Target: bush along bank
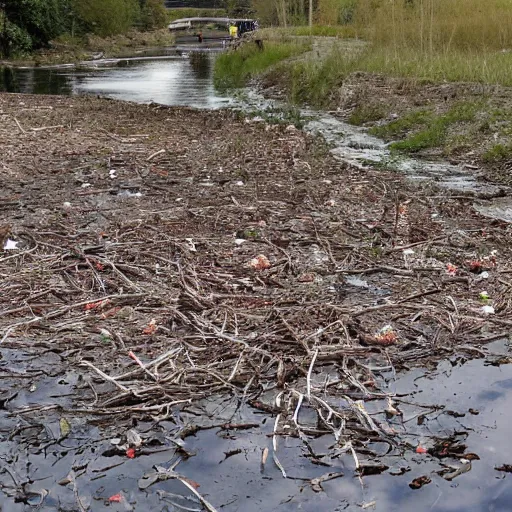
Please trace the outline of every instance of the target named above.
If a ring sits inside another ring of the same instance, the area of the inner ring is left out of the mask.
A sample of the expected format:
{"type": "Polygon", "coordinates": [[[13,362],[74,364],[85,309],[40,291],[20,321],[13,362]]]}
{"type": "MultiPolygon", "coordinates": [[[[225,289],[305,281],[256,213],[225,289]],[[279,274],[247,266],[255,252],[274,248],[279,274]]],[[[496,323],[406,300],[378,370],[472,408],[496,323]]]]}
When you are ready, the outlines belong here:
{"type": "Polygon", "coordinates": [[[76,49],[87,45],[87,37],[91,35],[106,38],[122,34],[129,34],[135,30],[139,31],[156,30],[165,26],[167,22],[167,12],[160,0],[26,0],[22,2],[15,0],[4,0],[0,5],[0,58],[25,58],[37,50],[46,49],[52,46],[51,42],[55,41],[55,46],[76,49]]]}
{"type": "Polygon", "coordinates": [[[298,55],[305,52],[311,48],[310,42],[304,41],[284,41],[280,42],[276,41],[266,40],[262,48],[248,39],[248,42],[232,50],[221,55],[216,59],[214,71],[214,84],[219,89],[241,88],[247,85],[250,79],[259,76],[276,64],[295,55],[298,55]]]}

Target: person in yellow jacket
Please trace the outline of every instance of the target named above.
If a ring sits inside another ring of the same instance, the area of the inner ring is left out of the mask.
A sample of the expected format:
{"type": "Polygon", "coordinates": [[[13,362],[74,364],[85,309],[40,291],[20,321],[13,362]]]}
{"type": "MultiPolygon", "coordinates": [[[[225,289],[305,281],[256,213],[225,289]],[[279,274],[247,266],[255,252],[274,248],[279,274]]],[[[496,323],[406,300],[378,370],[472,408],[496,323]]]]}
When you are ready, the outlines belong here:
{"type": "Polygon", "coordinates": [[[233,40],[238,38],[238,28],[235,24],[231,24],[229,28],[229,30],[230,38],[233,40]]]}

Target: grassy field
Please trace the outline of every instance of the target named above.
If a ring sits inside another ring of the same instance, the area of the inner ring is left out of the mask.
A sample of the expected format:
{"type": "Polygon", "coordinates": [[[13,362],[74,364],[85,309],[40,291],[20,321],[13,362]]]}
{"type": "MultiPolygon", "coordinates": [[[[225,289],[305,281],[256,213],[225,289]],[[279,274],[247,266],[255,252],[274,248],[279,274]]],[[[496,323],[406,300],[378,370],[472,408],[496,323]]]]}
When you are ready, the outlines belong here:
{"type": "Polygon", "coordinates": [[[289,102],[296,105],[307,105],[326,110],[341,110],[347,122],[367,127],[375,135],[392,142],[391,148],[397,152],[435,154],[457,158],[467,155],[481,162],[496,164],[512,159],[512,93],[502,87],[512,87],[512,0],[349,0],[354,7],[351,18],[344,25],[282,28],[274,27],[259,31],[269,50],[269,55],[255,55],[255,48],[249,48],[241,55],[234,53],[223,55],[216,70],[216,84],[244,86],[248,77],[262,75],[262,84],[280,87],[287,95],[289,102]],[[305,57],[291,58],[290,41],[307,42],[313,50],[305,57]],[[334,44],[319,45],[320,36],[327,36],[334,44]]]}
{"type": "Polygon", "coordinates": [[[293,26],[285,28],[281,27],[270,27],[260,29],[259,33],[262,38],[274,40],[281,38],[288,39],[291,37],[308,37],[312,36],[346,38],[353,38],[358,37],[358,35],[356,27],[348,25],[331,26],[323,25],[313,25],[313,27],[305,26],[293,26]]]}
{"type": "Polygon", "coordinates": [[[349,23],[336,26],[326,26],[275,28],[260,31],[263,38],[272,40],[296,36],[328,36],[340,38],[359,38],[369,42],[366,50],[354,56],[335,51],[325,58],[311,62],[295,64],[293,70],[288,70],[287,77],[295,79],[292,88],[295,101],[305,101],[319,105],[326,104],[329,88],[323,84],[339,84],[346,75],[356,71],[384,73],[388,75],[435,81],[465,81],[508,85],[512,85],[512,0],[390,0],[386,2],[377,2],[373,0],[357,0],[349,23]]]}
{"type": "Polygon", "coordinates": [[[310,44],[306,41],[270,41],[265,41],[264,49],[260,50],[254,43],[247,44],[235,50],[223,54],[218,57],[215,63],[214,80],[215,86],[220,89],[236,88],[245,86],[250,78],[258,75],[267,70],[272,66],[279,62],[304,52],[310,49],[310,44]]]}
{"type": "Polygon", "coordinates": [[[332,90],[343,83],[346,77],[355,72],[381,73],[394,77],[405,77],[420,81],[439,82],[471,82],[512,86],[512,52],[458,52],[427,54],[422,54],[412,50],[405,50],[396,55],[388,49],[371,45],[359,52],[348,55],[344,52],[335,50],[323,60],[296,62],[289,66],[285,66],[281,69],[289,81],[290,100],[296,103],[309,103],[319,107],[325,107],[329,103],[332,90]]]}

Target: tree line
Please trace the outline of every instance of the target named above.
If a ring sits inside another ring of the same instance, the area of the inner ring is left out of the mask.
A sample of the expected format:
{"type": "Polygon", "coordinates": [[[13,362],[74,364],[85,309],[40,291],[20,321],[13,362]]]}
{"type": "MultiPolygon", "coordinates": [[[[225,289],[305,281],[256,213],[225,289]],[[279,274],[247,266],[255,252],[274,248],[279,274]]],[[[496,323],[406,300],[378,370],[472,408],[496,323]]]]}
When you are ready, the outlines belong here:
{"type": "Polygon", "coordinates": [[[163,0],[0,0],[0,55],[6,57],[35,50],[47,46],[51,40],[65,33],[76,37],[87,33],[93,33],[104,37],[125,32],[134,27],[145,29],[158,28],[165,25],[167,18],[163,0]]]}

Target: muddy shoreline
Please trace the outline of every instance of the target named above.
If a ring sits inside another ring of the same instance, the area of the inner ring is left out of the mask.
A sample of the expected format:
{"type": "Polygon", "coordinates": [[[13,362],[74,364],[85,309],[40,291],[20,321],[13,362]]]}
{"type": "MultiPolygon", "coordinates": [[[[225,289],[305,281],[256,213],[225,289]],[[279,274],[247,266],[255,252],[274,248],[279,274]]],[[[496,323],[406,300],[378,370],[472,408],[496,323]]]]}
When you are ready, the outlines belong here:
{"type": "Polygon", "coordinates": [[[511,225],[479,214],[470,199],[424,183],[417,186],[389,169],[354,169],[335,160],[324,143],[287,125],[259,123],[228,111],[209,112],[90,98],[0,94],[0,139],[1,143],[0,234],[15,247],[0,252],[2,384],[0,426],[4,443],[1,503],[9,510],[103,510],[179,509],[176,503],[196,509],[251,510],[334,510],[338,481],[348,497],[340,509],[355,510],[388,502],[383,489],[371,494],[372,483],[397,478],[396,492],[413,500],[413,486],[450,492],[452,479],[474,478],[470,464],[511,464],[477,453],[461,431],[478,428],[479,417],[465,401],[452,407],[415,398],[415,384],[407,380],[415,371],[418,378],[438,374],[440,380],[477,357],[506,373],[511,315],[510,291],[511,225]],[[249,499],[236,487],[244,470],[252,483],[249,499]],[[218,485],[206,475],[222,474],[218,485]]]}

